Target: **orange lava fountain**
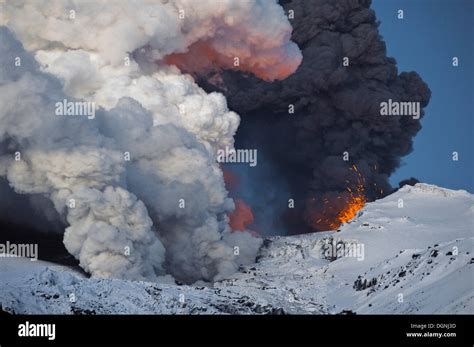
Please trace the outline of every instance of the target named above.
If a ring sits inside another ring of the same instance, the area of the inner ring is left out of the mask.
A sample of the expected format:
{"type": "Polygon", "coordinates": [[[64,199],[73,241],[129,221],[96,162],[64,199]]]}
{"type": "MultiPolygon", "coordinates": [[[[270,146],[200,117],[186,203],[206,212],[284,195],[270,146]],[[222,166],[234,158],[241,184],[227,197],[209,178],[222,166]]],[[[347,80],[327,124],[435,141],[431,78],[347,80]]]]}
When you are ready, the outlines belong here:
{"type": "MultiPolygon", "coordinates": [[[[351,165],[353,166],[349,169],[353,171],[357,174],[357,182],[356,186],[354,190],[349,187],[345,188],[349,194],[349,198],[348,198],[345,206],[338,212],[334,221],[324,220],[330,224],[328,224],[331,229],[335,230],[341,225],[351,220],[356,216],[358,211],[363,208],[363,207],[367,201],[364,185],[364,178],[363,178],[355,165],[351,165]]],[[[314,222],[318,224],[323,220],[320,218],[314,222]]],[[[328,199],[324,199],[324,204],[328,203],[328,199]]],[[[342,197],[338,195],[337,199],[342,199],[342,197]]],[[[349,180],[345,182],[350,183],[349,180]]]]}

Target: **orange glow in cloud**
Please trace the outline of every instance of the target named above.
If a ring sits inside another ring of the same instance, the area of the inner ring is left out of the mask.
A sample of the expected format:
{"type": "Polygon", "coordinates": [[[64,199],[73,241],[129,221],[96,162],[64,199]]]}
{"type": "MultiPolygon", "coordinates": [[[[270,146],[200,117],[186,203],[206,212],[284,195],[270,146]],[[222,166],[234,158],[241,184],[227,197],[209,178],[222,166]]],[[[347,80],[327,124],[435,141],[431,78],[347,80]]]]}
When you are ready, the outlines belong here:
{"type": "Polygon", "coordinates": [[[277,52],[270,54],[259,56],[247,51],[241,53],[236,47],[233,52],[222,53],[216,50],[211,41],[198,41],[190,46],[187,52],[183,53],[174,53],[165,57],[163,61],[168,65],[176,65],[182,72],[194,75],[205,75],[212,72],[218,72],[223,69],[233,69],[251,73],[261,79],[269,81],[277,80],[281,80],[293,73],[300,63],[300,58],[293,61],[287,59],[287,63],[282,64],[283,59],[279,56],[277,52]],[[238,66],[235,65],[235,58],[238,57],[238,66]]]}
{"type": "MultiPolygon", "coordinates": [[[[258,236],[257,232],[248,229],[248,226],[254,222],[254,216],[251,207],[247,204],[243,200],[238,198],[234,198],[235,207],[234,211],[228,214],[229,220],[229,225],[232,231],[248,231],[254,236],[258,236]]],[[[221,166],[222,172],[223,170],[224,181],[227,189],[232,192],[237,190],[240,183],[239,177],[236,173],[226,169],[221,166]]]]}
{"type": "Polygon", "coordinates": [[[230,222],[228,223],[233,231],[242,231],[247,230],[249,225],[253,223],[254,219],[253,213],[250,207],[241,199],[234,199],[235,204],[236,208],[232,213],[229,213],[230,222]]]}
{"type": "Polygon", "coordinates": [[[232,191],[236,190],[240,182],[239,181],[239,177],[233,172],[229,170],[225,170],[221,165],[221,169],[223,173],[225,185],[226,187],[229,191],[232,191]]]}

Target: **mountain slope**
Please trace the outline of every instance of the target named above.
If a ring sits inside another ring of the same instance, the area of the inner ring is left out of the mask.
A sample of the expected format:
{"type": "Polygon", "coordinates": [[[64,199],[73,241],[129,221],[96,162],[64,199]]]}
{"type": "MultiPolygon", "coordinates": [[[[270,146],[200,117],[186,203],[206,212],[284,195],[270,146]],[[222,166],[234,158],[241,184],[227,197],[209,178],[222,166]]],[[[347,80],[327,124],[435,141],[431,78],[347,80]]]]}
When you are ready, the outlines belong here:
{"type": "Polygon", "coordinates": [[[153,283],[91,278],[69,268],[40,261],[34,262],[20,258],[0,258],[0,302],[4,310],[15,313],[63,313],[67,314],[152,313],[281,314],[331,314],[349,312],[362,313],[474,313],[474,196],[464,191],[454,191],[425,184],[418,184],[414,187],[406,186],[388,197],[366,205],[354,220],[342,226],[339,232],[327,232],[288,237],[276,237],[265,240],[256,264],[246,267],[228,279],[213,284],[197,282],[194,286],[177,285],[171,277],[163,277],[159,283],[153,283]]]}

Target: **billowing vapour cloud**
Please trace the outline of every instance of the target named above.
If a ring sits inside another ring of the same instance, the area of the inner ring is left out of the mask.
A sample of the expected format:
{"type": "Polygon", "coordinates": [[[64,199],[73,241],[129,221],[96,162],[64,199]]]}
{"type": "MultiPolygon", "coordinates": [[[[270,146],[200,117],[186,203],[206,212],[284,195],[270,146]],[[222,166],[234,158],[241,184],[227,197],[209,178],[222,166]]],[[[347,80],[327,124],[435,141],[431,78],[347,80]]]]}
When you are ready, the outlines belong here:
{"type": "MultiPolygon", "coordinates": [[[[27,50],[38,51],[55,47],[68,50],[83,50],[97,53],[103,64],[122,65],[125,55],[142,48],[148,51],[149,57],[156,61],[166,58],[179,60],[187,70],[234,67],[241,70],[247,71],[267,80],[282,79],[291,74],[301,62],[301,53],[296,44],[290,41],[292,28],[284,14],[283,10],[274,0],[264,1],[251,0],[247,1],[226,0],[222,1],[198,1],[190,0],[129,2],[122,0],[93,3],[70,0],[54,0],[11,3],[7,3],[4,19],[19,36],[27,50]],[[234,58],[239,58],[239,65],[235,67],[234,58]],[[195,54],[198,50],[207,54],[195,54]]],[[[78,79],[87,79],[89,84],[95,82],[86,74],[82,78],[77,75],[78,79]]]]}
{"type": "Polygon", "coordinates": [[[157,275],[152,270],[153,266],[160,267],[163,260],[164,251],[158,239],[151,230],[151,222],[142,203],[134,203],[137,197],[125,190],[114,191],[109,185],[117,184],[124,170],[122,154],[114,148],[112,140],[100,135],[96,127],[85,118],[66,119],[55,115],[55,103],[66,97],[62,92],[62,86],[56,78],[38,71],[38,66],[7,29],[3,27],[0,32],[1,37],[0,78],[1,103],[0,116],[0,136],[2,140],[1,175],[6,177],[17,193],[26,194],[40,194],[50,198],[59,213],[64,214],[71,225],[66,233],[77,232],[75,237],[66,238],[66,247],[79,259],[86,270],[103,275],[120,275],[129,273],[138,278],[157,275]],[[94,242],[94,229],[108,224],[107,218],[114,220],[114,225],[110,224],[100,241],[94,242]],[[111,256],[112,261],[94,265],[97,261],[96,254],[111,256]],[[133,207],[129,213],[124,213],[123,202],[113,195],[119,195],[133,207]],[[11,67],[16,57],[22,57],[22,65],[17,69],[11,67]],[[80,203],[88,197],[96,197],[96,205],[80,203]],[[129,246],[135,258],[124,256],[124,245],[129,246]],[[66,209],[71,199],[75,199],[77,209],[66,209]],[[113,272],[114,262],[123,266],[119,271],[113,272]],[[157,256],[145,259],[146,253],[140,247],[157,256]],[[103,207],[109,199],[112,206],[105,212],[103,207]],[[145,235],[144,240],[134,239],[139,232],[145,235]],[[15,160],[14,152],[22,156],[21,160],[15,160]],[[139,224],[140,230],[132,227],[139,224]],[[118,225],[119,220],[124,224],[118,225]]]}
{"type": "Polygon", "coordinates": [[[190,56],[194,45],[206,44],[217,58],[204,70],[226,68],[238,54],[242,64],[235,67],[269,80],[285,78],[300,64],[301,56],[296,45],[289,41],[291,28],[280,7],[274,2],[245,1],[199,2],[183,1],[143,2],[137,5],[124,1],[97,2],[66,1],[4,2],[0,24],[7,25],[0,32],[0,176],[5,177],[16,193],[49,198],[56,213],[48,212],[48,218],[56,218],[67,225],[64,237],[65,246],[85,270],[97,276],[152,280],[167,272],[184,281],[215,280],[234,272],[239,265],[253,261],[261,241],[246,232],[230,233],[228,214],[235,207],[225,188],[222,171],[216,161],[216,149],[234,145],[233,137],[239,124],[239,116],[229,110],[223,94],[204,92],[189,75],[184,75],[176,67],[167,65],[166,58],[179,53],[190,56]],[[98,107],[93,117],[56,115],[57,103],[64,100],[95,103],[98,107]],[[15,66],[16,57],[21,57],[21,66],[15,66]],[[21,153],[21,160],[15,160],[15,152],[21,153]]]}
{"type": "MultiPolygon", "coordinates": [[[[267,163],[240,173],[246,180],[240,193],[254,209],[256,222],[282,230],[285,226],[274,222],[288,211],[287,199],[295,199],[295,208],[285,215],[292,231],[298,233],[311,230],[327,230],[351,196],[347,189],[354,191],[360,179],[364,189],[364,196],[369,200],[383,196],[391,191],[388,177],[399,167],[401,158],[411,152],[413,138],[421,128],[420,120],[432,93],[416,72],[398,73],[395,59],[387,57],[385,44],[378,31],[378,23],[368,0],[317,0],[313,1],[295,0],[281,2],[287,12],[294,11],[292,39],[303,49],[303,62],[296,72],[285,80],[270,83],[236,72],[226,72],[222,74],[223,93],[227,96],[231,108],[240,113],[243,119],[236,138],[238,147],[259,148],[261,161],[267,163]],[[420,118],[405,116],[380,116],[380,103],[389,100],[407,102],[420,102],[420,118]],[[277,213],[268,217],[269,210],[277,213]],[[344,162],[344,152],[349,155],[344,162]]],[[[208,90],[218,89],[208,81],[199,81],[208,90]]]]}

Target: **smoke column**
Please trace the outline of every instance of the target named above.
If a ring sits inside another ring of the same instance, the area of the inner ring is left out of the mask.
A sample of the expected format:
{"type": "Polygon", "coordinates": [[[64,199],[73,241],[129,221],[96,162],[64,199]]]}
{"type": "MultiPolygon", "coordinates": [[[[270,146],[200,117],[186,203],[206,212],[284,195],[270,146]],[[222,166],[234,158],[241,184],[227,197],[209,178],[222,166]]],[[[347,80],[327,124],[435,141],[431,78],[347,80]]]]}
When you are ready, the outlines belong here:
{"type": "Polygon", "coordinates": [[[415,71],[398,73],[395,59],[387,57],[385,44],[378,31],[378,24],[374,11],[370,9],[370,0],[294,0],[281,2],[288,14],[293,13],[294,18],[290,20],[293,30],[292,40],[302,48],[303,60],[296,72],[284,80],[270,83],[241,72],[227,71],[221,74],[221,81],[216,83],[204,77],[198,82],[208,91],[219,90],[227,96],[230,107],[241,115],[242,119],[236,139],[236,148],[258,148],[261,162],[256,168],[240,167],[236,170],[241,178],[240,191],[234,193],[252,205],[258,230],[278,234],[297,233],[331,229],[330,223],[351,197],[348,189],[355,191],[359,179],[363,182],[364,198],[370,201],[384,196],[392,191],[388,178],[399,167],[401,158],[412,151],[413,138],[421,128],[422,108],[428,104],[431,92],[415,71]],[[421,119],[404,116],[380,117],[380,103],[389,100],[405,102],[419,102],[421,106],[421,119]],[[288,208],[289,198],[295,201],[294,209],[288,208]],[[349,155],[344,161],[344,151],[349,155]],[[320,224],[316,224],[317,219],[323,220],[320,224]],[[349,64],[344,67],[345,59],[349,64]]]}
{"type": "Polygon", "coordinates": [[[64,226],[64,245],[85,270],[95,276],[155,280],[167,273],[184,282],[217,280],[237,270],[239,265],[253,262],[262,240],[246,232],[230,232],[228,214],[234,210],[233,200],[228,197],[221,169],[216,161],[216,150],[232,146],[240,120],[238,115],[228,109],[225,97],[219,93],[205,93],[188,74],[218,73],[223,69],[235,69],[250,73],[269,82],[286,78],[299,66],[302,56],[296,44],[290,41],[292,29],[281,7],[274,1],[146,1],[135,3],[124,1],[91,2],[51,1],[1,2],[0,35],[0,175],[6,195],[1,197],[2,204],[18,202],[18,211],[40,211],[35,223],[44,229],[57,232],[64,226]],[[56,115],[57,101],[92,102],[97,106],[94,118],[56,115]],[[27,207],[18,194],[29,198],[27,207]]]}

